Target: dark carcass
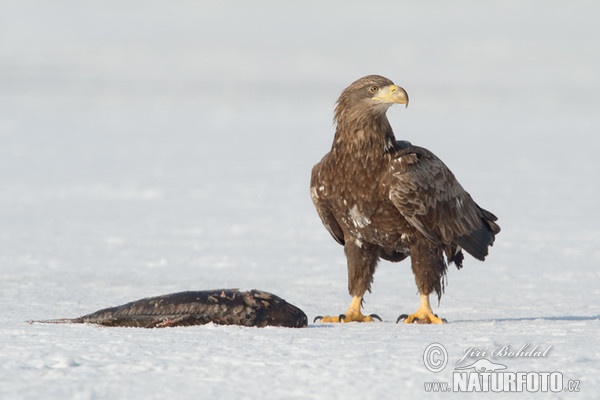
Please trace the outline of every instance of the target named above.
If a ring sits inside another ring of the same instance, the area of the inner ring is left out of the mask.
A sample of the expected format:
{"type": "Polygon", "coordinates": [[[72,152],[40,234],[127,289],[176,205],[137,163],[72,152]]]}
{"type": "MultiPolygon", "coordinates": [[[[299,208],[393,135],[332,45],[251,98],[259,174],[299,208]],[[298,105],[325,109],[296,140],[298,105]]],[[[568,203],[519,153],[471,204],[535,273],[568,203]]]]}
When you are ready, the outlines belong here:
{"type": "Polygon", "coordinates": [[[235,325],[259,327],[273,326],[299,328],[307,326],[307,316],[302,310],[273,294],[259,290],[241,291],[237,289],[221,289],[215,290],[182,292],[147,298],[142,299],[118,306],[104,309],[78,318],[45,320],[31,322],[52,323],[86,323],[97,324],[105,326],[155,328],[198,325],[212,323],[224,325],[235,325]]]}

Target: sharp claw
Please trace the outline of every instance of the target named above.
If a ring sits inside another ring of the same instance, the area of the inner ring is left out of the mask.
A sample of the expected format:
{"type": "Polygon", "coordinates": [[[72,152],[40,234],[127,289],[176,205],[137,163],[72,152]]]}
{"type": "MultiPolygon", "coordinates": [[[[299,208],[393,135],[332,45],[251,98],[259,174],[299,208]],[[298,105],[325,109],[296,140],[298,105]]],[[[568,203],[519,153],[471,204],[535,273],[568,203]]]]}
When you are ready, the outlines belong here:
{"type": "MultiPolygon", "coordinates": [[[[415,318],[410,322],[414,324],[416,323],[418,324],[427,323],[431,323],[432,321],[427,322],[429,321],[426,319],[421,319],[415,318]]],[[[410,316],[406,314],[402,314],[397,318],[396,323],[398,323],[402,320],[406,319],[410,316]]],[[[442,322],[444,323],[448,323],[448,322],[445,318],[441,318],[442,322]]],[[[439,318],[440,317],[436,314],[432,314],[437,318],[439,318]]]]}
{"type": "Polygon", "coordinates": [[[382,321],[382,319],[376,314],[370,314],[369,317],[371,317],[371,318],[379,320],[381,323],[382,321]]]}
{"type": "Polygon", "coordinates": [[[407,314],[402,314],[397,318],[396,323],[399,323],[400,321],[405,319],[409,317],[408,316],[407,314]]]}
{"type": "MultiPolygon", "coordinates": [[[[334,321],[336,320],[331,317],[326,317],[319,315],[314,318],[313,323],[322,322],[323,319],[326,318],[328,319],[327,322],[336,322],[334,321]]],[[[341,323],[345,322],[349,318],[344,314],[339,314],[337,318],[337,322],[341,323]]],[[[371,319],[376,319],[382,322],[382,319],[376,314],[370,314],[369,317],[373,318],[371,319]]]]}

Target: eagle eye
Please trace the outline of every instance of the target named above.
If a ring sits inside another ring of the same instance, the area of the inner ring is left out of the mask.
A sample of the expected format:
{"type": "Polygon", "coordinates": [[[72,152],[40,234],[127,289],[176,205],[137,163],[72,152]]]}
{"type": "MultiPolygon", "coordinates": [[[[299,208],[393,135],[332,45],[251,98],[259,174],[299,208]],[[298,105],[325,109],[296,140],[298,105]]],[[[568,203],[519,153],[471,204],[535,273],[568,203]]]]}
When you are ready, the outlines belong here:
{"type": "Polygon", "coordinates": [[[369,89],[370,92],[372,93],[376,93],[379,89],[379,87],[375,86],[371,86],[369,89]]]}

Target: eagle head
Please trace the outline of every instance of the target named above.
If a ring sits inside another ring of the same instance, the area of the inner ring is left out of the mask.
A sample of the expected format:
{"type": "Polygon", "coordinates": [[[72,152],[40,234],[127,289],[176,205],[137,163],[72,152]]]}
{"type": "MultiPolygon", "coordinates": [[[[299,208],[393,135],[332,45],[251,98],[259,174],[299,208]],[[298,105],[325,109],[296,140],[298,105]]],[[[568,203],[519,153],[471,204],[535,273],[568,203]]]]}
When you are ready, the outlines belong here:
{"type": "Polygon", "coordinates": [[[382,76],[376,75],[368,75],[357,80],[348,86],[341,94],[337,102],[335,113],[335,120],[339,123],[342,119],[351,118],[353,116],[364,115],[379,116],[385,114],[388,108],[394,104],[404,104],[408,106],[409,99],[407,93],[403,88],[396,85],[390,80],[382,76]]]}

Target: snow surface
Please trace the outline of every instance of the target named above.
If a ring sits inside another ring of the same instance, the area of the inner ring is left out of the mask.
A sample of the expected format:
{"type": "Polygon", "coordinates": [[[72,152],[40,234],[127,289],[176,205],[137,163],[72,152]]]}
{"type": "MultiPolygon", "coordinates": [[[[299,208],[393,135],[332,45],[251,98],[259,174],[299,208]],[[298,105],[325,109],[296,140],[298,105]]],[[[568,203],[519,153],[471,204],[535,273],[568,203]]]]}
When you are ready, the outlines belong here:
{"type": "MultiPolygon", "coordinates": [[[[600,219],[598,209],[600,158],[600,60],[598,4],[592,1],[414,2],[266,2],[1,1],[0,5],[0,399],[328,398],[457,398],[457,393],[426,393],[424,382],[451,380],[452,366],[468,347],[553,346],[547,357],[495,359],[514,371],[557,371],[580,382],[580,393],[520,393],[524,398],[597,398],[600,394],[600,271],[600,219]],[[397,137],[430,148],[448,164],[477,202],[498,215],[502,231],[485,264],[468,257],[463,270],[450,269],[446,293],[436,311],[451,322],[444,326],[396,326],[396,315],[416,310],[418,297],[408,262],[380,264],[365,310],[384,317],[382,324],[311,325],[305,330],[208,326],[151,330],[70,325],[28,325],[26,320],[76,316],[143,297],[187,290],[239,287],[274,292],[303,309],[308,316],[345,311],[348,303],[344,254],[322,226],[312,206],[308,188],[310,169],[331,146],[333,103],[343,88],[355,79],[370,73],[386,75],[407,90],[412,100],[407,110],[397,107],[388,112],[397,137]],[[450,365],[440,373],[429,372],[422,361],[425,348],[434,341],[446,346],[450,365]]],[[[499,393],[494,398],[519,396],[499,393]]]]}

